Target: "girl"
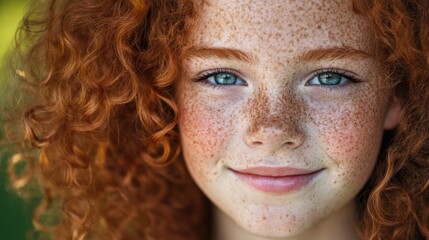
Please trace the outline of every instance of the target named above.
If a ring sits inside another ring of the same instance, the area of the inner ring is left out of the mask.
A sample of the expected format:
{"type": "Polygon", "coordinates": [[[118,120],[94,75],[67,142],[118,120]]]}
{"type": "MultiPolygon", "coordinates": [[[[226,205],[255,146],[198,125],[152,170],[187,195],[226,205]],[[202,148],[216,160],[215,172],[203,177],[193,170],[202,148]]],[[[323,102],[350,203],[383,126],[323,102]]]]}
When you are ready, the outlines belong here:
{"type": "Polygon", "coordinates": [[[16,187],[23,187],[32,175],[39,180],[44,192],[44,200],[34,214],[34,227],[51,231],[53,239],[273,239],[316,240],[377,239],[429,239],[428,167],[429,153],[429,4],[426,0],[304,1],[271,1],[183,0],[53,1],[38,6],[27,15],[22,24],[23,39],[20,43],[24,57],[15,68],[26,92],[22,128],[12,126],[9,131],[23,132],[23,141],[38,149],[37,157],[31,158],[31,146],[12,157],[10,174],[16,187]],[[56,199],[61,203],[60,217],[55,226],[46,226],[47,215],[56,199]],[[17,177],[12,167],[22,160],[28,163],[28,173],[17,177]]]}

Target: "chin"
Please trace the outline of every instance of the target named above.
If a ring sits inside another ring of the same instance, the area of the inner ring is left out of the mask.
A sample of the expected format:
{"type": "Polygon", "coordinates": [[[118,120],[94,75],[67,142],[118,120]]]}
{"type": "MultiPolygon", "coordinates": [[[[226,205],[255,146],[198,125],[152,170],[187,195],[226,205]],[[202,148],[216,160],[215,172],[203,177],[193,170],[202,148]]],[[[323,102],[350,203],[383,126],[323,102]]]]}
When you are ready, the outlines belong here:
{"type": "Polygon", "coordinates": [[[270,214],[265,211],[261,211],[258,213],[257,211],[253,211],[246,213],[242,213],[240,217],[239,217],[234,220],[241,228],[250,233],[254,235],[266,238],[289,238],[296,237],[302,234],[311,228],[315,216],[310,217],[311,221],[306,216],[298,215],[298,212],[291,211],[285,212],[278,211],[272,210],[276,212],[270,214]]]}
{"type": "Polygon", "coordinates": [[[245,229],[244,230],[252,234],[253,235],[265,238],[281,239],[286,238],[290,238],[297,237],[303,233],[307,229],[303,227],[305,226],[293,226],[285,224],[274,224],[276,225],[272,225],[248,226],[241,226],[245,229]]]}

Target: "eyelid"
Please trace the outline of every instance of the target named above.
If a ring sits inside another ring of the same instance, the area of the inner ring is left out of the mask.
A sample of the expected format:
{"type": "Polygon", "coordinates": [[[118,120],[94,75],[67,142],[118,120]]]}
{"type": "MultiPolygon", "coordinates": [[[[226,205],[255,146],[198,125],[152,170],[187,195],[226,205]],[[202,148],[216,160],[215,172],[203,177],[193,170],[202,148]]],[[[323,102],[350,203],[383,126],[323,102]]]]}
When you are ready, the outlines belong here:
{"type": "MultiPolygon", "coordinates": [[[[308,82],[318,75],[325,73],[335,73],[341,75],[341,76],[346,78],[349,81],[353,83],[357,83],[362,82],[364,81],[359,77],[359,75],[351,71],[338,68],[320,68],[322,69],[317,69],[313,71],[305,78],[306,80],[306,85],[309,85],[308,82]]],[[[327,85],[323,85],[324,87],[328,86],[329,87],[338,87],[342,85],[335,85],[331,86],[327,85]]]]}
{"type": "MultiPolygon", "coordinates": [[[[244,83],[240,85],[246,86],[248,85],[246,81],[241,75],[240,73],[235,70],[227,68],[219,68],[217,69],[212,69],[203,71],[199,73],[198,73],[196,77],[192,79],[195,82],[204,81],[208,78],[217,74],[222,73],[227,73],[235,75],[244,83]]],[[[229,86],[227,85],[221,85],[224,86],[229,86]]]]}

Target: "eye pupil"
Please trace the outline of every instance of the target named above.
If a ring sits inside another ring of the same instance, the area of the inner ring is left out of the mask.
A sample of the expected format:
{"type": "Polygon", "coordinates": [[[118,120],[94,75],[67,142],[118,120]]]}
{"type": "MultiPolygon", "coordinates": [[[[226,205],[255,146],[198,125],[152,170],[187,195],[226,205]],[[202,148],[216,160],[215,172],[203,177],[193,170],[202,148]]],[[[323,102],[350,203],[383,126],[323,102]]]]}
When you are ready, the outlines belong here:
{"type": "Polygon", "coordinates": [[[332,73],[323,73],[318,76],[318,80],[320,81],[321,85],[338,85],[341,81],[342,77],[340,74],[332,73]]]}
{"type": "Polygon", "coordinates": [[[236,83],[237,79],[238,78],[234,75],[229,73],[219,73],[215,75],[214,74],[214,79],[216,83],[216,84],[231,85],[236,83]]]}

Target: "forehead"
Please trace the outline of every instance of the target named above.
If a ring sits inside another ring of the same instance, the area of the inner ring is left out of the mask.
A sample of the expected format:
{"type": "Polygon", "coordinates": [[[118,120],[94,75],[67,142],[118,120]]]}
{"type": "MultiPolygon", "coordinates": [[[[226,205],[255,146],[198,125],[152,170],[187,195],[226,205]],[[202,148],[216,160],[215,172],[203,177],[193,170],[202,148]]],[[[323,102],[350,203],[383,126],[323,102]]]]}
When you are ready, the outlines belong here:
{"type": "Polygon", "coordinates": [[[301,51],[305,51],[316,48],[323,48],[349,46],[362,50],[371,51],[371,37],[369,33],[369,28],[365,20],[353,12],[351,0],[248,0],[233,1],[227,0],[206,0],[201,13],[199,22],[193,36],[193,42],[199,45],[218,47],[238,48],[251,52],[256,51],[266,53],[268,57],[274,54],[279,55],[286,54],[290,56],[301,51]]]}

